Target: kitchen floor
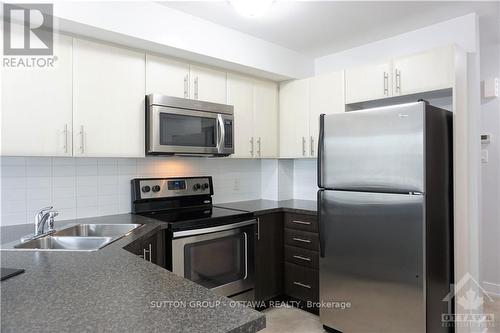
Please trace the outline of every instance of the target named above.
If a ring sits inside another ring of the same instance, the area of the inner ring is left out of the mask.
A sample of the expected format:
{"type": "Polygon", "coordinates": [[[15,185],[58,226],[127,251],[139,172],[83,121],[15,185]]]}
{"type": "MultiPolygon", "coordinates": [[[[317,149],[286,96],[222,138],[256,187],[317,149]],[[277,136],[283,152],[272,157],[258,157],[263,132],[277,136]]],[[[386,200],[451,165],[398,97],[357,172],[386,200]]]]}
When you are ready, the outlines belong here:
{"type": "Polygon", "coordinates": [[[292,307],[277,307],[273,308],[269,308],[263,311],[266,316],[266,328],[259,332],[268,333],[321,333],[325,332],[322,327],[319,321],[319,317],[311,313],[292,307]]]}
{"type": "MultiPolygon", "coordinates": [[[[319,321],[319,317],[308,312],[292,307],[277,307],[275,308],[269,308],[263,311],[266,316],[266,328],[259,332],[268,333],[325,333],[319,321]]],[[[500,333],[500,297],[494,297],[492,302],[485,302],[484,311],[486,313],[494,314],[495,321],[492,327],[490,327],[484,332],[489,333],[500,333]]]]}

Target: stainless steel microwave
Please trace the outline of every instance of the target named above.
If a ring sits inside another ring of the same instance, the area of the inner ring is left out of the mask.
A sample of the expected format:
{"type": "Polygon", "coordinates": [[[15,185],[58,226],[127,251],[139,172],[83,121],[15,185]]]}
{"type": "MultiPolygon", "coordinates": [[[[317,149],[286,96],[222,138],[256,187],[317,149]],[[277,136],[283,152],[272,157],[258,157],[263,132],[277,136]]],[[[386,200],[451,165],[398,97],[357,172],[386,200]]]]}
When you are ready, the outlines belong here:
{"type": "Polygon", "coordinates": [[[233,106],[167,96],[151,94],[146,97],[146,155],[181,155],[210,156],[227,156],[234,153],[234,125],[233,106]]]}

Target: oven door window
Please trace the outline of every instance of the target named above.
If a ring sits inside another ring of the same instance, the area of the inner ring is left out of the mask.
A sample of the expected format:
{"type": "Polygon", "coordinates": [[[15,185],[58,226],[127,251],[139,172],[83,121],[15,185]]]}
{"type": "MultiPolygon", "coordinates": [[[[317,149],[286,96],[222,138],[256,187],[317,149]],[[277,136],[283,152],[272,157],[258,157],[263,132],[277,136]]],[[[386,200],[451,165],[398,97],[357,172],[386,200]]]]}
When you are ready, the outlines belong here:
{"type": "Polygon", "coordinates": [[[166,113],[160,113],[160,145],[177,146],[208,147],[216,147],[216,134],[217,122],[215,118],[201,117],[181,115],[166,113]]]}
{"type": "Polygon", "coordinates": [[[185,277],[207,288],[213,288],[246,278],[246,233],[240,233],[235,235],[198,242],[185,245],[184,250],[184,277],[185,277]]]}

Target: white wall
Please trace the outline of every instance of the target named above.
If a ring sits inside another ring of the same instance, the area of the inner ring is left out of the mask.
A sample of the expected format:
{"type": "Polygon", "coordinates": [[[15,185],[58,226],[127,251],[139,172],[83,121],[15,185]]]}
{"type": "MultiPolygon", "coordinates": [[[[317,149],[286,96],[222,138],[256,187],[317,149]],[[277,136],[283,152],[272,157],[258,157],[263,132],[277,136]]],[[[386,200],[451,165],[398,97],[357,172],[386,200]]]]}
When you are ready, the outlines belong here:
{"type": "Polygon", "coordinates": [[[86,158],[1,157],[0,161],[1,173],[0,181],[1,187],[1,226],[7,225],[31,223],[36,210],[52,204],[60,213],[59,220],[124,213],[131,211],[131,190],[130,179],[138,177],[166,177],[208,175],[213,176],[215,194],[213,198],[216,203],[244,200],[261,199],[261,164],[260,160],[158,157],[140,159],[86,158]]]}
{"type": "Polygon", "coordinates": [[[316,58],[315,63],[315,70],[316,74],[326,73],[357,66],[382,62],[395,57],[416,53],[445,45],[455,44],[461,47],[465,52],[477,52],[476,42],[477,40],[475,33],[476,29],[477,14],[469,14],[464,16],[419,29],[392,37],[322,57],[316,58]]]}
{"type": "MultiPolygon", "coordinates": [[[[492,134],[491,143],[481,147],[488,152],[488,162],[482,164],[481,168],[482,178],[482,199],[481,208],[482,214],[480,228],[480,266],[481,280],[486,290],[493,293],[500,295],[500,261],[498,257],[500,250],[500,159],[500,101],[499,98],[483,99],[481,102],[481,134],[492,134]]],[[[480,56],[481,67],[480,74],[481,80],[496,77],[500,78],[500,44],[491,44],[481,45],[480,56]]]]}
{"type": "Polygon", "coordinates": [[[63,32],[72,33],[155,52],[228,69],[279,80],[290,78],[310,76],[314,74],[314,60],[295,51],[246,34],[153,2],[66,2],[60,1],[54,3],[55,26],[63,32]]]}

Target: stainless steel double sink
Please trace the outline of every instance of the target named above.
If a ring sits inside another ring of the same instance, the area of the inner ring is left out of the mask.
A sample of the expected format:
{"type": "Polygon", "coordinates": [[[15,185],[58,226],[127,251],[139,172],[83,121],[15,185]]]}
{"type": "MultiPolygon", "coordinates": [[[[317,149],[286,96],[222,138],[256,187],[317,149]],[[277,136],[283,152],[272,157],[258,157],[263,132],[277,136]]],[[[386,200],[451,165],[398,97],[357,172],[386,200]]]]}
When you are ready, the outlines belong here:
{"type": "Polygon", "coordinates": [[[49,251],[96,251],[113,242],[121,238],[143,224],[77,224],[55,232],[49,235],[29,240],[13,246],[12,250],[26,250],[49,251]]]}

